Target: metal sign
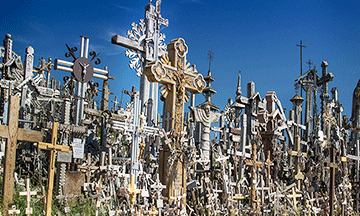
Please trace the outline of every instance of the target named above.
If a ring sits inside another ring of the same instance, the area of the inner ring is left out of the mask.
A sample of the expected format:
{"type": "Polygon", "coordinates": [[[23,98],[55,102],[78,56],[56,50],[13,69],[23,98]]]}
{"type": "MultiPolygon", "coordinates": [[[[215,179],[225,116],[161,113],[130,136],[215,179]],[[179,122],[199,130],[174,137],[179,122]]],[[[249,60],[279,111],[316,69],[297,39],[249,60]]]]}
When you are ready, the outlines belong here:
{"type": "Polygon", "coordinates": [[[73,158],[76,158],[83,159],[84,152],[84,148],[85,140],[77,138],[74,138],[73,141],[73,158]]]}

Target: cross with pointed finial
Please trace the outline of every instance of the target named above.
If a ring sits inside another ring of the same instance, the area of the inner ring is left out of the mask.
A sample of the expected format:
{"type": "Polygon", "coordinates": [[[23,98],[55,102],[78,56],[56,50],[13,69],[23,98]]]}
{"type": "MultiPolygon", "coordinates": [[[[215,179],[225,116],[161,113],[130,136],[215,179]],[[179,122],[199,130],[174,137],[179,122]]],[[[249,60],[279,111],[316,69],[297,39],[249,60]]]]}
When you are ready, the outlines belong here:
{"type": "Polygon", "coordinates": [[[213,53],[213,52],[209,50],[208,52],[209,66],[209,72],[211,68],[211,63],[213,60],[213,56],[214,58],[213,53]]]}
{"type": "Polygon", "coordinates": [[[311,70],[311,65],[313,65],[313,64],[310,60],[309,58],[308,62],[305,63],[309,65],[309,70],[311,70]]]}

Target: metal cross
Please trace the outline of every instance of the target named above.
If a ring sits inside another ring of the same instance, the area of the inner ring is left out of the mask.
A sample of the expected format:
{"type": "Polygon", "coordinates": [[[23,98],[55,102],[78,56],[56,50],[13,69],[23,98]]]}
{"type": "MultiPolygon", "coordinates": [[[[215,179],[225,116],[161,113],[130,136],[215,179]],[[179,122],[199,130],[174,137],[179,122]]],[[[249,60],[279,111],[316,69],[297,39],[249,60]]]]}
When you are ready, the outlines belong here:
{"type": "MultiPolygon", "coordinates": [[[[89,38],[81,35],[80,52],[80,57],[76,59],[74,52],[77,51],[77,48],[69,48],[67,45],[69,52],[64,56],[68,57],[72,56],[75,60],[72,62],[57,59],[55,60],[54,69],[74,73],[77,67],[82,67],[82,80],[78,81],[78,88],[77,95],[78,97],[76,105],[75,118],[75,125],[79,125],[84,118],[84,100],[87,87],[87,83],[85,82],[83,83],[85,76],[87,80],[91,79],[91,74],[87,73],[88,68],[93,67],[93,73],[92,77],[97,78],[104,80],[109,80],[108,74],[110,73],[106,70],[95,68],[91,65],[91,61],[93,60],[98,56],[94,51],[90,52],[90,56],[93,56],[92,60],[87,60],[88,56],[89,46],[89,38]],[[77,64],[77,60],[82,60],[80,61],[77,64]]],[[[99,62],[98,59],[95,63],[99,62]]]]}
{"type": "MultiPolygon", "coordinates": [[[[302,45],[302,39],[300,42],[300,45],[295,45],[300,47],[300,77],[302,74],[302,48],[305,48],[307,46],[302,45]]],[[[301,90],[301,98],[302,96],[302,88],[301,90]]]]}
{"type": "Polygon", "coordinates": [[[213,60],[213,56],[214,58],[213,53],[213,52],[209,50],[208,52],[209,66],[209,71],[211,68],[211,63],[213,60]]]}
{"type": "MultiPolygon", "coordinates": [[[[146,11],[145,16],[145,23],[141,18],[139,25],[132,23],[132,30],[127,32],[129,38],[123,37],[119,35],[113,35],[111,43],[117,45],[130,49],[126,51],[126,55],[132,59],[129,65],[131,69],[136,69],[138,76],[141,76],[140,83],[140,100],[142,101],[141,108],[148,102],[150,89],[150,84],[143,72],[143,68],[147,65],[147,62],[158,60],[158,57],[166,50],[166,46],[163,43],[165,36],[164,34],[160,33],[160,26],[163,25],[168,26],[168,20],[161,17],[160,12],[160,8],[161,0],[156,0],[156,7],[150,3],[145,7],[146,11]]],[[[151,89],[151,97],[153,100],[153,106],[152,115],[154,119],[149,120],[154,122],[157,115],[158,99],[158,83],[153,83],[151,89]]]]}
{"type": "Polygon", "coordinates": [[[311,70],[311,65],[313,65],[313,64],[310,60],[309,58],[308,62],[305,63],[309,65],[309,70],[311,70]]]}

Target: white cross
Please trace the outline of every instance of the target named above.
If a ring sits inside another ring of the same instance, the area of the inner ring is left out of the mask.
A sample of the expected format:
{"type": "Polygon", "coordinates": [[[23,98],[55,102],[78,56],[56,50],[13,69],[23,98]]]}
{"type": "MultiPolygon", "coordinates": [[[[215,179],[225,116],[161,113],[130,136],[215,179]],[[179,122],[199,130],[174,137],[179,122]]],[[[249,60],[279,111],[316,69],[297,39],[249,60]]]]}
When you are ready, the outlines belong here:
{"type": "Polygon", "coordinates": [[[8,214],[12,215],[15,214],[20,214],[20,210],[17,210],[15,205],[12,205],[12,209],[10,210],[8,210],[8,214]]]}
{"type": "Polygon", "coordinates": [[[28,177],[26,180],[26,191],[24,192],[19,192],[19,195],[22,196],[26,196],[27,204],[26,211],[26,215],[28,215],[32,214],[32,208],[30,208],[30,201],[31,195],[35,195],[38,193],[35,191],[30,191],[30,180],[28,177]]]}

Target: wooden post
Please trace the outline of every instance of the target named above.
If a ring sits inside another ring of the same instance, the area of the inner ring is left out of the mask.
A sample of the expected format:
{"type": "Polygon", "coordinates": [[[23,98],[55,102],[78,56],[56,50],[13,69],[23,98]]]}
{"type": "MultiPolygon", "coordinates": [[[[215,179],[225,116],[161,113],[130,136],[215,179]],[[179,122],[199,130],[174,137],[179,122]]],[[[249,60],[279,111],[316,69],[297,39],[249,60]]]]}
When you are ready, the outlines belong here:
{"type": "Polygon", "coordinates": [[[3,185],[3,196],[4,214],[7,215],[8,213],[9,204],[13,204],[14,182],[14,171],[15,167],[16,155],[17,141],[21,141],[36,142],[42,141],[43,135],[41,132],[28,130],[20,128],[18,128],[19,104],[20,98],[15,96],[10,96],[10,99],[8,115],[8,126],[0,125],[0,137],[6,138],[7,142],[5,152],[4,168],[3,185]]]}
{"type": "Polygon", "coordinates": [[[335,175],[336,169],[338,166],[339,165],[335,164],[335,159],[336,151],[334,146],[332,146],[330,150],[330,184],[329,191],[330,189],[329,196],[330,196],[329,198],[330,216],[333,216],[334,214],[334,209],[335,191],[335,175]]]}
{"type": "Polygon", "coordinates": [[[51,216],[52,193],[53,191],[54,174],[55,166],[55,151],[69,152],[69,146],[57,145],[57,139],[58,123],[54,121],[53,125],[51,143],[47,143],[39,142],[38,144],[38,148],[41,149],[50,151],[49,163],[48,174],[48,186],[47,195],[46,210],[46,214],[47,216],[51,216]]]}

